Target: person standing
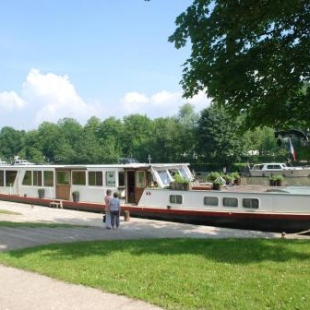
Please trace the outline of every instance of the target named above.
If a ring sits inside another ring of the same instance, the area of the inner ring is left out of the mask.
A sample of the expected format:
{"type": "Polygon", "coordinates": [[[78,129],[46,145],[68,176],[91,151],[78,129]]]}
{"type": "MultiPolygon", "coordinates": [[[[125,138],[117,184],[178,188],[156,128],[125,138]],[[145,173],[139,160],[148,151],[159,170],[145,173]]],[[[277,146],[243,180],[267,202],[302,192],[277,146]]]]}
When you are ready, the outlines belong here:
{"type": "Polygon", "coordinates": [[[106,196],[104,197],[105,207],[105,223],[106,229],[111,229],[111,217],[110,206],[110,202],[112,198],[111,193],[112,195],[112,191],[108,189],[106,192],[106,196]]]}
{"type": "Polygon", "coordinates": [[[118,229],[120,222],[120,211],[121,213],[120,201],[118,197],[118,193],[116,192],[114,192],[113,197],[110,201],[110,205],[111,221],[111,225],[113,230],[114,226],[118,229]]]}

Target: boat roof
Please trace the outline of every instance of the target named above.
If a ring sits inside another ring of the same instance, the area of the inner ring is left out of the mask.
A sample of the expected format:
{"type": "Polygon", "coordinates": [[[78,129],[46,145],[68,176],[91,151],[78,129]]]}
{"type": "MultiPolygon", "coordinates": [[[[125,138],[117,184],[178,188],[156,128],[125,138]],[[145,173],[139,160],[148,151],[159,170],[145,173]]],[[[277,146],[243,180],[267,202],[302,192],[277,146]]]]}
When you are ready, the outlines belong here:
{"type": "Polygon", "coordinates": [[[271,162],[267,163],[260,163],[254,164],[254,166],[257,165],[287,165],[285,163],[281,162],[271,162]]]}
{"type": "Polygon", "coordinates": [[[296,194],[310,195],[310,187],[306,186],[289,186],[285,187],[276,189],[270,189],[266,191],[268,192],[277,192],[281,193],[296,194]]]}
{"type": "Polygon", "coordinates": [[[76,164],[70,165],[62,164],[58,165],[42,164],[28,164],[26,165],[22,164],[20,165],[16,164],[12,165],[8,164],[7,165],[3,165],[2,168],[4,167],[15,168],[23,168],[27,169],[32,168],[60,168],[75,169],[82,168],[80,169],[91,168],[128,168],[136,168],[134,169],[141,168],[151,168],[151,167],[159,169],[161,168],[165,169],[174,168],[178,168],[184,166],[189,166],[189,163],[128,163],[124,164],[76,164]]]}

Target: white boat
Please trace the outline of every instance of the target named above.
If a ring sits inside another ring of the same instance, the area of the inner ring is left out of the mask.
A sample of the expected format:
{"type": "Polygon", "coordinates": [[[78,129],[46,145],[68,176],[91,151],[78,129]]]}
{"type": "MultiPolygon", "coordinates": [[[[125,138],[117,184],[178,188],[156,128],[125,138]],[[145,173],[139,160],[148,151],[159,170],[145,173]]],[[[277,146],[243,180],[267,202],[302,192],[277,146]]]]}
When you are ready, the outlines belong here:
{"type": "Polygon", "coordinates": [[[301,167],[303,166],[295,167],[288,166],[284,163],[279,163],[275,162],[277,163],[266,163],[256,164],[249,170],[250,172],[250,176],[255,177],[264,177],[277,175],[281,175],[285,177],[308,177],[310,174],[310,168],[309,166],[301,167]]]}
{"type": "Polygon", "coordinates": [[[0,159],[0,166],[4,166],[9,164],[5,161],[1,160],[1,157],[0,159]]]}
{"type": "Polygon", "coordinates": [[[13,163],[13,165],[33,165],[35,164],[27,160],[21,159],[15,159],[13,163]]]}
{"type": "Polygon", "coordinates": [[[103,212],[104,208],[103,202],[106,189],[119,192],[121,198],[122,210],[128,210],[132,216],[177,221],[187,223],[272,231],[296,232],[310,229],[310,187],[277,187],[274,191],[248,190],[238,191],[238,186],[228,187],[221,191],[212,190],[210,184],[205,184],[194,182],[188,163],[169,164],[135,163],[129,164],[101,165],[38,165],[0,166],[0,200],[5,200],[47,206],[51,206],[60,201],[63,208],[99,212],[103,212]],[[170,183],[175,180],[177,175],[186,180],[188,190],[181,190],[171,189],[170,183]],[[73,201],[72,192],[79,193],[79,202],[73,201]]]}

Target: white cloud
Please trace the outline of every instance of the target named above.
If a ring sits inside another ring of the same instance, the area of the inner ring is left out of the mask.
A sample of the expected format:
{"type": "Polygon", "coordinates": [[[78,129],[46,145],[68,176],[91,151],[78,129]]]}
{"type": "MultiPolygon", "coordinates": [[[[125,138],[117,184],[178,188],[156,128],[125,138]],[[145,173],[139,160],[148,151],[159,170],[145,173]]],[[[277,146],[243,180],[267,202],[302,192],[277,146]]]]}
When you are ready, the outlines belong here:
{"type": "Polygon", "coordinates": [[[178,114],[180,108],[183,104],[188,103],[192,104],[197,112],[199,112],[210,105],[210,99],[208,99],[205,93],[201,92],[192,98],[190,99],[184,99],[181,92],[171,92],[164,90],[148,97],[145,95],[138,92],[132,92],[128,93],[120,100],[121,104],[122,111],[124,116],[128,114],[133,114],[137,113],[146,115],[150,118],[153,118],[171,116],[178,114]]]}
{"type": "Polygon", "coordinates": [[[193,96],[192,98],[188,100],[189,103],[194,105],[197,111],[200,111],[204,109],[209,107],[211,103],[211,99],[207,97],[206,93],[204,91],[200,91],[197,95],[193,96]]]}
{"type": "Polygon", "coordinates": [[[85,103],[81,97],[77,93],[74,87],[67,76],[60,76],[52,73],[42,74],[37,70],[32,69],[29,73],[23,86],[23,96],[30,110],[35,110],[35,123],[38,125],[44,121],[56,122],[60,119],[66,117],[72,117],[80,122],[84,122],[99,111],[97,106],[85,103]]]}
{"type": "Polygon", "coordinates": [[[23,99],[15,92],[11,91],[12,92],[6,92],[6,91],[0,93],[0,107],[4,108],[6,110],[12,110],[16,108],[22,109],[25,105],[25,103],[23,99]]]}
{"type": "MultiPolygon", "coordinates": [[[[111,116],[113,116],[119,119],[130,114],[141,114],[153,119],[161,117],[170,117],[178,114],[180,107],[186,103],[190,103],[194,105],[196,112],[199,112],[210,105],[210,100],[202,92],[190,99],[184,99],[181,92],[171,92],[164,90],[157,93],[148,95],[135,91],[127,92],[121,99],[113,101],[107,104],[96,99],[96,101],[88,102],[80,97],[74,86],[66,75],[62,76],[52,73],[41,73],[39,70],[31,69],[28,74],[25,81],[22,86],[22,91],[19,95],[16,91],[9,91],[0,92],[0,107],[2,111],[0,115],[0,121],[1,127],[6,126],[11,126],[18,129],[33,129],[38,127],[42,122],[47,121],[56,123],[61,119],[67,117],[73,118],[83,125],[93,115],[103,120],[111,116]]],[[[111,94],[115,97],[119,94],[111,94]]]]}
{"type": "Polygon", "coordinates": [[[124,97],[120,99],[121,107],[122,111],[126,114],[137,113],[136,111],[140,110],[146,107],[149,102],[149,99],[143,94],[141,94],[137,92],[128,92],[130,93],[126,93],[124,97]],[[134,112],[131,111],[135,111],[136,112],[134,112]]]}
{"type": "Polygon", "coordinates": [[[162,105],[174,105],[179,103],[182,99],[181,94],[176,92],[175,93],[171,93],[165,90],[151,96],[151,102],[155,105],[161,106],[162,105]]]}

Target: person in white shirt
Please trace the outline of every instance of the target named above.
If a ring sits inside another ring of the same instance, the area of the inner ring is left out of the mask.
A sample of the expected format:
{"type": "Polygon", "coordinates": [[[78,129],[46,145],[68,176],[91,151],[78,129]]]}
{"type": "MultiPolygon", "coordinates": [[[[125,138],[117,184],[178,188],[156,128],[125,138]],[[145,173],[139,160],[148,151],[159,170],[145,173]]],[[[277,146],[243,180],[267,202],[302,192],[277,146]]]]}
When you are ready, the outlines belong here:
{"type": "Polygon", "coordinates": [[[105,223],[106,229],[111,229],[111,216],[109,207],[110,205],[110,200],[113,198],[111,197],[112,191],[108,189],[106,192],[106,196],[104,197],[105,207],[105,223]]]}

